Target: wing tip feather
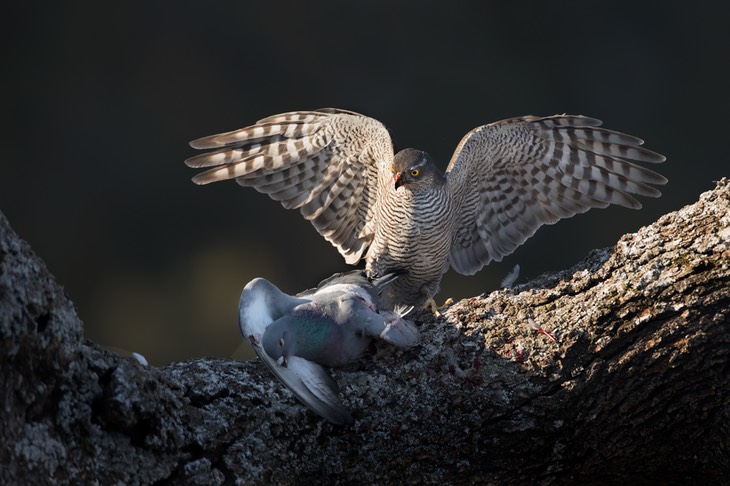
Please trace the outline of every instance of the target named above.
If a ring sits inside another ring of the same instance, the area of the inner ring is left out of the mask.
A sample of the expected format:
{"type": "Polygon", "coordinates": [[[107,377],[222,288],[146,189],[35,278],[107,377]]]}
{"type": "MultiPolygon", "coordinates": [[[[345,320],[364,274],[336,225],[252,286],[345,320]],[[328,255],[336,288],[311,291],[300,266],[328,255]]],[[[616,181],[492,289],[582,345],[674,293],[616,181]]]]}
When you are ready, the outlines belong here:
{"type": "Polygon", "coordinates": [[[210,136],[202,137],[189,142],[189,146],[195,149],[208,149],[221,147],[222,145],[216,141],[217,135],[212,135],[210,136]]]}

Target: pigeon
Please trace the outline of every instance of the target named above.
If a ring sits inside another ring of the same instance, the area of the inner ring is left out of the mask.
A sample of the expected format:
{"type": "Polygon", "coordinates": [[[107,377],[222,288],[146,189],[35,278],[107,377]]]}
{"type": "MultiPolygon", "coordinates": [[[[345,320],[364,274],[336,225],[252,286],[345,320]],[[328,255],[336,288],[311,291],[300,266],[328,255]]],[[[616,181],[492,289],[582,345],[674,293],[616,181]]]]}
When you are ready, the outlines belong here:
{"type": "Polygon", "coordinates": [[[368,278],[363,270],[332,275],[314,288],[291,297],[264,278],[255,278],[246,285],[242,292],[239,305],[239,326],[244,337],[250,343],[257,355],[283,384],[289,388],[302,403],[319,415],[335,425],[348,425],[355,421],[339,397],[339,387],[324,367],[341,367],[360,359],[374,338],[379,339],[398,347],[412,347],[418,343],[420,334],[416,326],[404,317],[412,308],[398,306],[390,311],[381,309],[381,294],[384,288],[398,278],[398,274],[390,273],[375,279],[368,278]]]}

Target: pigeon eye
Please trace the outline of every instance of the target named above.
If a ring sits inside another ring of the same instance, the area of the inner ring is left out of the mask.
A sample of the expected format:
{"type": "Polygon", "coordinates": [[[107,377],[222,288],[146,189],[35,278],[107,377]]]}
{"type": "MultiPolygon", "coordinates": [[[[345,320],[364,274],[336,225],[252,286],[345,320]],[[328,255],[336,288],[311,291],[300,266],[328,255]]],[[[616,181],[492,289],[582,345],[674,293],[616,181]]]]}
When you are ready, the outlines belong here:
{"type": "Polygon", "coordinates": [[[390,168],[391,173],[395,173],[395,168],[392,164],[390,168]]]}
{"type": "Polygon", "coordinates": [[[278,343],[280,347],[283,347],[285,343],[283,338],[280,338],[279,342],[278,343]]]}
{"type": "Polygon", "coordinates": [[[410,175],[413,177],[416,177],[420,174],[420,170],[418,169],[413,169],[410,171],[410,175]]]}

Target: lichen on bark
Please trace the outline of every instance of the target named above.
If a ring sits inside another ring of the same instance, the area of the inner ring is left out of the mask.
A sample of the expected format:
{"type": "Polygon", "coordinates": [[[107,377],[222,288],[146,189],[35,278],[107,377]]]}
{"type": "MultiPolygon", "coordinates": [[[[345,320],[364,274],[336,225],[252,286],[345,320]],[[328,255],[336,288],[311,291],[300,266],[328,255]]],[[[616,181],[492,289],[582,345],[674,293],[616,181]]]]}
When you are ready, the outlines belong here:
{"type": "Polygon", "coordinates": [[[83,340],[82,323],[62,288],[0,214],[0,402],[3,412],[0,425],[0,484],[118,483],[133,484],[316,483],[463,483],[532,484],[723,481],[730,472],[730,310],[730,182],[725,178],[696,202],[620,239],[614,248],[593,251],[577,266],[515,287],[457,302],[440,318],[422,315],[423,344],[408,350],[381,348],[350,369],[333,371],[356,421],[352,427],[333,427],[304,408],[259,363],[205,358],[149,368],[83,340]],[[555,336],[556,342],[533,329],[536,325],[555,336]]]}

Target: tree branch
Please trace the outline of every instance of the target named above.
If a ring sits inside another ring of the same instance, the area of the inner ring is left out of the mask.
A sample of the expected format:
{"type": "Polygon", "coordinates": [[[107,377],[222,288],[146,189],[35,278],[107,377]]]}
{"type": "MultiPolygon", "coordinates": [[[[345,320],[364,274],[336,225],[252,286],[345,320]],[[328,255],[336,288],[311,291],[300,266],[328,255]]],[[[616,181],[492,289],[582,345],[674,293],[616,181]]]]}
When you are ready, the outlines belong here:
{"type": "Polygon", "coordinates": [[[622,237],[614,248],[594,251],[575,268],[539,278],[527,284],[458,302],[439,319],[427,318],[422,326],[423,344],[408,350],[382,348],[352,369],[333,373],[357,422],[351,428],[334,427],[307,411],[257,362],[202,359],[155,368],[113,354],[83,339],[82,325],[71,302],[40,261],[0,215],[0,387],[2,414],[0,421],[0,484],[116,483],[143,484],[303,483],[340,481],[350,483],[461,483],[534,484],[642,482],[725,481],[730,470],[730,309],[730,182],[726,178],[698,201],[633,234],[622,237]],[[531,321],[556,336],[557,343],[533,329],[531,321]]]}

